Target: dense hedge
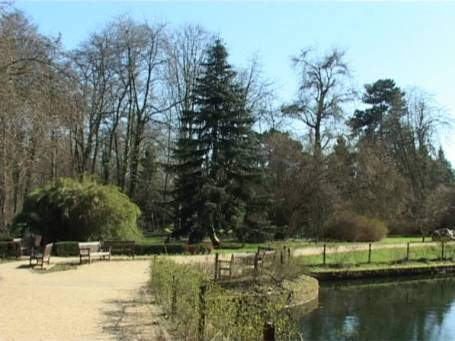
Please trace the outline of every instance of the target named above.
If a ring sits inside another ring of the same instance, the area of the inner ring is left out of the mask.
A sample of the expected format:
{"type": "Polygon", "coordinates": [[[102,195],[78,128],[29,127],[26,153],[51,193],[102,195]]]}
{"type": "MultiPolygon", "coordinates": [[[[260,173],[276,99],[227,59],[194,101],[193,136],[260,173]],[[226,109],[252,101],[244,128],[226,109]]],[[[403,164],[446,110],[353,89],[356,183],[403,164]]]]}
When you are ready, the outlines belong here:
{"type": "MultiPolygon", "coordinates": [[[[182,254],[186,253],[199,254],[207,254],[211,251],[210,247],[204,244],[200,244],[188,245],[181,243],[171,243],[167,244],[135,244],[135,255],[148,255],[171,254],[182,254]]],[[[64,257],[71,256],[78,256],[79,254],[78,241],[63,241],[54,243],[54,245],[52,253],[56,256],[60,256],[64,257]]]]}
{"type": "Polygon", "coordinates": [[[193,340],[199,335],[201,285],[205,285],[205,318],[204,339],[211,340],[217,339],[236,340],[263,340],[263,328],[265,321],[273,320],[276,328],[276,337],[280,340],[299,340],[294,323],[285,307],[288,303],[289,292],[281,296],[267,294],[263,294],[261,298],[257,296],[258,292],[253,289],[241,291],[231,290],[221,287],[218,283],[207,281],[213,276],[203,267],[199,267],[193,264],[177,264],[171,260],[159,256],[152,264],[152,269],[150,285],[156,301],[162,308],[164,313],[172,318],[177,339],[193,340]]]}
{"type": "Polygon", "coordinates": [[[10,235],[9,231],[5,230],[0,230],[0,241],[11,241],[13,238],[11,234],[10,235]]]}
{"type": "Polygon", "coordinates": [[[52,253],[56,256],[66,257],[71,256],[77,256],[79,255],[79,251],[78,242],[74,241],[65,241],[61,242],[58,242],[54,243],[52,253]]]}
{"type": "Polygon", "coordinates": [[[238,243],[227,243],[223,242],[219,245],[214,247],[216,248],[214,249],[240,249],[244,247],[244,244],[238,243]]]}
{"type": "Polygon", "coordinates": [[[372,242],[381,240],[387,235],[388,229],[382,221],[353,213],[351,212],[344,212],[337,215],[333,222],[329,226],[326,233],[326,237],[336,240],[352,242],[372,242]]]}
{"type": "Polygon", "coordinates": [[[70,179],[59,179],[54,183],[34,190],[26,197],[22,211],[14,220],[14,229],[21,234],[27,231],[41,234],[45,240],[55,240],[64,241],[79,240],[83,241],[90,240],[130,240],[140,238],[140,233],[137,227],[137,219],[140,213],[138,206],[131,201],[128,196],[121,192],[116,187],[108,185],[101,185],[89,180],[78,181],[70,179]]]}
{"type": "Polygon", "coordinates": [[[185,253],[186,249],[186,244],[176,243],[172,244],[170,243],[168,244],[153,244],[149,245],[141,244],[136,244],[136,248],[135,251],[136,255],[145,255],[166,254],[180,254],[185,253]]]}
{"type": "Polygon", "coordinates": [[[11,241],[0,241],[0,258],[16,257],[18,255],[17,244],[16,244],[11,241]]]}

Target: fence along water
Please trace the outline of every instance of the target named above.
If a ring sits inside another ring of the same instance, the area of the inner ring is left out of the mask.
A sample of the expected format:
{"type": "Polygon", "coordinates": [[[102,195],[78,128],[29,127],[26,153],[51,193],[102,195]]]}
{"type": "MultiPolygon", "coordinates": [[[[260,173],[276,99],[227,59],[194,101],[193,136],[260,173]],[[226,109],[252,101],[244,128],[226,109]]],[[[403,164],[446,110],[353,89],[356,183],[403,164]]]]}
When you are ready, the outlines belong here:
{"type": "Polygon", "coordinates": [[[455,260],[455,241],[442,241],[438,242],[409,242],[402,244],[396,244],[390,245],[369,243],[362,249],[349,250],[345,245],[328,247],[326,243],[322,246],[320,255],[309,255],[301,256],[307,265],[350,265],[363,264],[386,263],[393,263],[405,261],[440,261],[455,260]]]}

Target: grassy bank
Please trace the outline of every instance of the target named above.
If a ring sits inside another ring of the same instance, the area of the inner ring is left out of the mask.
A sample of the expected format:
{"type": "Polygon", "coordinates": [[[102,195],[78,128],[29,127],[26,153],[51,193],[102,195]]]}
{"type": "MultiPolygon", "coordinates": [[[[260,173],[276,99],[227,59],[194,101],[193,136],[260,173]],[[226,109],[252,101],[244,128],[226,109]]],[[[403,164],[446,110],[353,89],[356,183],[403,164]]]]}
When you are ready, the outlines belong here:
{"type": "Polygon", "coordinates": [[[413,262],[398,264],[374,264],[362,265],[355,267],[342,268],[316,267],[311,268],[311,275],[321,281],[351,280],[358,279],[389,278],[426,276],[455,275],[455,261],[435,261],[433,262],[413,262]]]}
{"type": "MultiPolygon", "coordinates": [[[[270,241],[262,243],[242,243],[236,240],[227,239],[223,239],[223,242],[227,244],[234,243],[239,244],[243,244],[243,247],[239,248],[230,248],[228,247],[220,249],[217,252],[221,253],[256,252],[258,247],[266,247],[281,248],[285,246],[295,249],[301,248],[322,246],[324,243],[328,247],[346,246],[353,245],[362,245],[366,243],[362,242],[320,242],[316,243],[313,241],[306,239],[290,239],[282,241],[270,241]]],[[[375,245],[399,244],[413,243],[421,243],[421,237],[415,236],[408,237],[398,236],[391,237],[387,237],[380,241],[375,243],[375,245]]],[[[144,237],[137,243],[144,245],[152,245],[163,244],[166,238],[164,237],[144,237]]]]}
{"type": "Polygon", "coordinates": [[[388,247],[385,245],[380,245],[376,244],[372,245],[371,252],[368,249],[359,251],[347,251],[339,245],[327,247],[327,252],[325,256],[325,265],[323,254],[300,256],[300,263],[305,266],[318,266],[322,265],[334,267],[349,267],[358,266],[366,264],[380,264],[385,265],[413,261],[424,261],[447,260],[455,259],[455,242],[445,243],[444,244],[432,242],[433,243],[409,243],[409,250],[406,243],[396,247],[388,247]]]}

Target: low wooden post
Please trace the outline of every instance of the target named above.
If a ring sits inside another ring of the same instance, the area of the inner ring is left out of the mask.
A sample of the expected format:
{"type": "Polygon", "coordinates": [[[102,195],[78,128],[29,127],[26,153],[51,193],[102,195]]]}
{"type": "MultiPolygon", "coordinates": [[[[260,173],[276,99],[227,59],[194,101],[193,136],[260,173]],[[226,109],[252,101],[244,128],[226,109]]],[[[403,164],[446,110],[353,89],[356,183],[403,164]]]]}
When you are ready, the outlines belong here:
{"type": "Polygon", "coordinates": [[[441,241],[441,260],[444,260],[444,243],[445,245],[444,241],[441,241]]]}
{"type": "Polygon", "coordinates": [[[407,249],[406,260],[408,261],[411,259],[409,258],[410,252],[410,244],[411,243],[407,242],[407,249]]]}
{"type": "Polygon", "coordinates": [[[231,259],[229,267],[229,279],[233,278],[232,277],[234,264],[234,254],[232,254],[231,257],[231,259]]]}
{"type": "Polygon", "coordinates": [[[370,265],[371,261],[371,246],[372,246],[370,242],[369,244],[368,258],[368,262],[370,265]]]}
{"type": "Polygon", "coordinates": [[[177,283],[175,275],[173,275],[172,278],[172,289],[171,308],[171,318],[173,322],[174,318],[174,317],[176,313],[177,299],[177,283]]]}
{"type": "Polygon", "coordinates": [[[284,264],[284,251],[282,250],[280,250],[280,264],[284,264]]]}
{"type": "Polygon", "coordinates": [[[218,264],[219,254],[217,253],[215,253],[215,258],[214,271],[215,271],[214,276],[215,282],[218,278],[218,264]]]}
{"type": "Polygon", "coordinates": [[[288,256],[288,260],[290,260],[291,256],[291,250],[288,246],[287,250],[288,256]]]}
{"type": "Polygon", "coordinates": [[[326,263],[326,244],[324,244],[323,247],[323,265],[327,264],[326,263]]]}
{"type": "Polygon", "coordinates": [[[263,341],[275,341],[275,328],[272,322],[268,321],[267,320],[264,324],[263,331],[263,341]]]}
{"type": "Polygon", "coordinates": [[[198,340],[200,341],[204,341],[205,328],[206,310],[206,303],[205,299],[206,289],[207,289],[206,285],[202,285],[200,286],[199,299],[199,313],[198,334],[198,340]]]}
{"type": "MultiPolygon", "coordinates": [[[[151,277],[153,281],[154,278],[154,274],[156,262],[156,255],[153,256],[151,271],[151,277]]],[[[81,261],[82,263],[82,260],[81,261]]]]}

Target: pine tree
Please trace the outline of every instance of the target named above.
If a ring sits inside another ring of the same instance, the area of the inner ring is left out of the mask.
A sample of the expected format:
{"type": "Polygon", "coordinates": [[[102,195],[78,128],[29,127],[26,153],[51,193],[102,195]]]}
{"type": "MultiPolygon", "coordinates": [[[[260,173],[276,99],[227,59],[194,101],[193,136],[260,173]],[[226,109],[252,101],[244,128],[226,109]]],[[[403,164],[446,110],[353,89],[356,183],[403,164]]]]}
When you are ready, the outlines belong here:
{"type": "Polygon", "coordinates": [[[238,229],[242,227],[250,203],[255,194],[253,187],[254,183],[260,181],[260,172],[258,166],[258,144],[252,129],[254,121],[246,105],[246,92],[236,81],[236,74],[227,61],[227,52],[221,41],[217,40],[209,51],[207,59],[203,66],[205,70],[195,89],[195,110],[184,115],[183,127],[176,154],[180,170],[177,180],[176,202],[179,208],[178,213],[182,234],[190,233],[190,242],[199,241],[208,234],[214,244],[220,243],[215,233],[221,229],[238,229]]]}
{"type": "Polygon", "coordinates": [[[365,84],[365,92],[362,99],[364,103],[371,106],[364,110],[356,110],[353,116],[348,123],[355,135],[359,135],[371,142],[383,142],[390,128],[389,125],[394,123],[393,121],[398,120],[405,111],[406,103],[405,104],[404,94],[392,79],[381,79],[371,84],[365,84]]]}

